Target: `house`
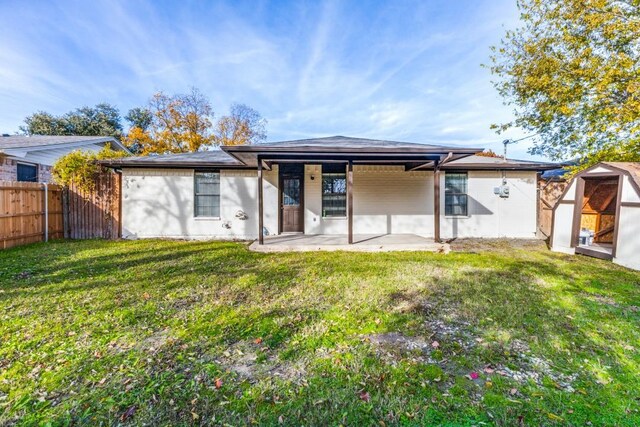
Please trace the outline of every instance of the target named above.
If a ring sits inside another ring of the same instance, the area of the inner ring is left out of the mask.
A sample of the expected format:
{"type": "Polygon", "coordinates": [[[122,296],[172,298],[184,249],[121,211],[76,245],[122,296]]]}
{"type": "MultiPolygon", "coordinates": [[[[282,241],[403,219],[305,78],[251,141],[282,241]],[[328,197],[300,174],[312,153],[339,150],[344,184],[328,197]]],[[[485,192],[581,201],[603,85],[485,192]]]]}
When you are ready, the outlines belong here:
{"type": "Polygon", "coordinates": [[[51,169],[56,160],[70,152],[75,150],[92,151],[96,152],[101,150],[106,144],[110,144],[111,149],[129,151],[118,140],[112,137],[92,136],[56,136],[34,135],[9,135],[5,134],[0,137],[0,181],[51,182],[51,169]]]}
{"type": "Polygon", "coordinates": [[[411,235],[438,240],[459,237],[487,237],[536,238],[537,178],[540,171],[557,168],[555,164],[515,161],[475,156],[482,149],[353,138],[337,136],[331,137],[240,146],[224,146],[219,150],[190,153],[106,160],[103,164],[122,172],[122,236],[131,238],[148,237],[238,239],[264,241],[265,237],[287,233],[340,236],[350,244],[359,236],[394,235],[411,235]]]}
{"type": "Polygon", "coordinates": [[[640,194],[640,163],[626,162],[602,162],[575,175],[554,207],[551,248],[555,251],[573,254],[581,254],[609,260],[627,267],[640,270],[640,194]]]}

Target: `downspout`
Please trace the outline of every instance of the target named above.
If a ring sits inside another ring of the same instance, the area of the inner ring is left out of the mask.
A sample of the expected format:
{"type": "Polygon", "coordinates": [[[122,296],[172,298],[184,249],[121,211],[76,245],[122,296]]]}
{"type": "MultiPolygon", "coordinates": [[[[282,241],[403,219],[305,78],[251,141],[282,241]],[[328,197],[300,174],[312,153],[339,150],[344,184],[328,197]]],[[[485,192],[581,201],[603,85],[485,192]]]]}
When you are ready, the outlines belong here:
{"type": "Polygon", "coordinates": [[[45,183],[43,183],[44,189],[44,241],[48,243],[48,185],[45,181],[45,183]]]}

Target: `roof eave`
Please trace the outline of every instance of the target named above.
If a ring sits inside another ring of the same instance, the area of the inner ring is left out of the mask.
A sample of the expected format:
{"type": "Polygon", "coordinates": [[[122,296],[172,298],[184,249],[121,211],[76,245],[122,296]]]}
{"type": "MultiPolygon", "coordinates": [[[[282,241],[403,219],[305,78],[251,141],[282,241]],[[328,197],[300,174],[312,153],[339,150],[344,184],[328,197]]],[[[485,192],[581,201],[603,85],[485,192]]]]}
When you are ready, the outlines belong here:
{"type": "Polygon", "coordinates": [[[558,169],[562,167],[558,165],[542,164],[510,165],[488,164],[470,164],[447,164],[441,167],[442,169],[459,170],[511,170],[534,171],[544,171],[558,169]]]}

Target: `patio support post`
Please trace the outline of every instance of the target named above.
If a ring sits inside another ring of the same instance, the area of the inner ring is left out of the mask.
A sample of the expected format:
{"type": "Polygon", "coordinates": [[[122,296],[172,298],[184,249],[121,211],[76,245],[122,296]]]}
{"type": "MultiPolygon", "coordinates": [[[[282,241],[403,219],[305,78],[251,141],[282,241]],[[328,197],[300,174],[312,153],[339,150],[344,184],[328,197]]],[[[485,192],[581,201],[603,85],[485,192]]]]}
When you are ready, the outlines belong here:
{"type": "Polygon", "coordinates": [[[439,243],[441,241],[440,236],[440,173],[440,169],[438,161],[435,161],[434,166],[434,240],[439,243]]]}
{"type": "Polygon", "coordinates": [[[259,155],[257,159],[258,163],[258,230],[258,241],[259,245],[264,245],[263,224],[263,171],[262,160],[259,155]]]}
{"type": "Polygon", "coordinates": [[[350,159],[347,166],[347,189],[348,227],[348,244],[353,244],[353,163],[350,159]]]}

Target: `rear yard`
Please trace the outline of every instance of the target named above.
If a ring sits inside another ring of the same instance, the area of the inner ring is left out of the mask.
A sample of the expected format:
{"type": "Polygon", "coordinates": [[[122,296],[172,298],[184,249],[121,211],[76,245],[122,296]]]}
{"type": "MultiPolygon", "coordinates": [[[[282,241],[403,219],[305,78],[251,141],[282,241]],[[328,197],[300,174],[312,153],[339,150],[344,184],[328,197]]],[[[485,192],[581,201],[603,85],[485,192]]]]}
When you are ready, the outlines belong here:
{"type": "Polygon", "coordinates": [[[426,253],[252,253],[244,244],[147,240],[130,242],[85,241],[38,244],[0,252],[0,424],[164,425],[168,424],[275,425],[393,425],[397,424],[500,425],[640,425],[640,274],[596,259],[553,254],[542,243],[472,242],[457,244],[449,255],[426,253]]]}

